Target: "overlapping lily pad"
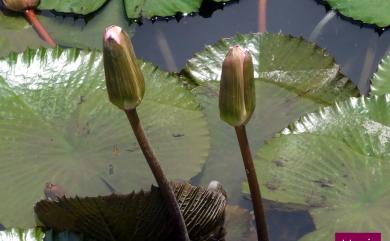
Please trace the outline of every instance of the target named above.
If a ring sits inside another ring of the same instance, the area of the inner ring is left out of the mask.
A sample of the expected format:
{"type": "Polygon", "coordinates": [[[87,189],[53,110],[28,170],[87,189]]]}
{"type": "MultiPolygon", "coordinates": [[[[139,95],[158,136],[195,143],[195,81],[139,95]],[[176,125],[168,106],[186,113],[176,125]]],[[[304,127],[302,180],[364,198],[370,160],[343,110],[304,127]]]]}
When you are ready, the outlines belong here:
{"type": "MultiPolygon", "coordinates": [[[[39,6],[37,7],[41,10],[54,10],[58,12],[72,13],[85,15],[94,12],[100,8],[107,0],[68,0],[67,1],[61,0],[41,0],[39,6]]],[[[119,0],[112,0],[115,1],[119,2],[119,0]]]]}
{"type": "Polygon", "coordinates": [[[339,72],[339,66],[335,64],[333,59],[323,49],[300,38],[266,33],[268,34],[257,34],[237,35],[228,39],[224,39],[200,52],[194,58],[189,60],[185,68],[185,74],[201,86],[193,90],[201,102],[208,119],[211,136],[211,148],[207,162],[200,180],[203,185],[214,179],[219,180],[227,191],[230,200],[237,201],[241,196],[241,183],[245,177],[239,149],[235,134],[234,129],[220,120],[218,106],[218,87],[221,71],[221,65],[229,47],[238,44],[248,49],[253,57],[255,71],[257,104],[255,112],[248,125],[249,139],[253,150],[257,150],[265,140],[269,138],[305,113],[316,110],[319,106],[330,105],[335,101],[358,95],[358,91],[351,81],[339,72]]]}
{"type": "MultiPolygon", "coordinates": [[[[57,48],[53,50],[46,49],[30,50],[20,54],[13,54],[0,61],[0,200],[0,222],[7,227],[26,227],[34,224],[32,206],[42,195],[46,181],[59,184],[67,188],[70,193],[82,196],[92,196],[109,193],[112,185],[118,192],[127,193],[150,185],[154,180],[129,126],[125,114],[109,103],[105,89],[104,76],[101,52],[57,48]]],[[[175,75],[163,72],[151,64],[140,62],[146,81],[146,95],[139,111],[147,134],[170,179],[188,179],[200,172],[209,149],[209,140],[206,122],[197,102],[191,93],[181,85],[182,80],[175,75]]]]}
{"type": "MultiPolygon", "coordinates": [[[[80,198],[60,198],[56,201],[50,201],[44,200],[37,203],[34,209],[39,219],[45,226],[57,231],[70,231],[82,233],[87,237],[102,241],[110,240],[115,241],[141,240],[156,241],[164,241],[175,240],[175,228],[161,197],[158,188],[152,187],[151,191],[135,193],[124,195],[113,194],[109,196],[80,198]]],[[[214,241],[223,240],[224,236],[223,226],[225,214],[226,198],[221,192],[209,191],[205,188],[192,186],[184,182],[182,183],[173,183],[172,187],[177,199],[188,230],[189,236],[192,241],[214,241]]]]}
{"type": "MultiPolygon", "coordinates": [[[[325,241],[333,237],[335,232],[342,231],[357,232],[361,231],[382,232],[382,237],[385,241],[390,235],[390,231],[387,224],[390,223],[390,164],[389,160],[390,146],[390,95],[384,95],[370,98],[355,98],[342,102],[338,102],[335,106],[323,108],[318,112],[306,115],[283,131],[275,138],[267,142],[257,153],[255,164],[263,192],[264,198],[287,204],[297,204],[308,210],[313,217],[316,227],[316,231],[303,237],[301,241],[325,241]]],[[[249,191],[246,185],[245,192],[249,191]]]]}
{"type": "Polygon", "coordinates": [[[337,10],[347,17],[350,17],[356,20],[359,20],[365,23],[374,24],[380,27],[385,27],[390,25],[390,16],[389,12],[390,8],[390,1],[386,0],[326,0],[332,8],[337,10]]]}
{"type": "MultiPolygon", "coordinates": [[[[156,16],[164,17],[173,16],[177,13],[189,13],[198,11],[201,5],[204,0],[109,0],[112,2],[114,1],[119,2],[124,1],[125,5],[125,8],[128,18],[133,19],[142,17],[149,18],[156,16]]],[[[85,0],[69,0],[65,1],[59,0],[41,0],[40,5],[37,7],[42,10],[55,10],[59,12],[80,14],[85,15],[94,12],[100,8],[109,1],[105,0],[99,0],[95,1],[85,0]]],[[[216,2],[227,2],[231,0],[210,0],[216,2]]]]}
{"type": "MultiPolygon", "coordinates": [[[[184,13],[188,13],[195,12],[199,10],[203,1],[211,1],[209,0],[124,0],[126,9],[127,16],[130,18],[137,18],[141,17],[150,18],[156,16],[166,17],[167,16],[172,16],[179,12],[184,13]]],[[[210,0],[216,2],[227,2],[231,0],[210,0]]]]}
{"type": "Polygon", "coordinates": [[[390,51],[384,58],[380,64],[378,68],[378,70],[374,75],[373,80],[372,78],[371,93],[373,95],[381,95],[386,93],[390,93],[390,51]]]}
{"type": "Polygon", "coordinates": [[[1,31],[0,40],[0,57],[5,56],[14,51],[17,52],[21,52],[25,50],[28,46],[32,48],[44,47],[48,46],[44,41],[40,39],[38,35],[25,19],[18,16],[9,16],[5,15],[1,10],[0,12],[0,33],[1,31]]]}

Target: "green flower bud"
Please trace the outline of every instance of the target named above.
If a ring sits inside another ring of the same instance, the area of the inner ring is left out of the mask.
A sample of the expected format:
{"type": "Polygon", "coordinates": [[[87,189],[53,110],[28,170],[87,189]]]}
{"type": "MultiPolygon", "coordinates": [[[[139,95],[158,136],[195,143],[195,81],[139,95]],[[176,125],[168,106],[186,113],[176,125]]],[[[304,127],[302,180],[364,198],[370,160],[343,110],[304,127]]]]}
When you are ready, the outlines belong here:
{"type": "Polygon", "coordinates": [[[222,72],[220,85],[219,102],[220,116],[222,120],[233,126],[238,126],[245,125],[249,120],[255,108],[256,99],[255,96],[254,73],[252,59],[250,53],[237,45],[229,49],[222,66],[222,72]]]}
{"type": "Polygon", "coordinates": [[[10,10],[17,11],[23,11],[27,9],[33,9],[37,7],[35,6],[38,6],[40,1],[38,0],[2,0],[5,7],[10,10]]]}
{"type": "Polygon", "coordinates": [[[118,26],[110,26],[105,31],[103,41],[103,56],[107,90],[111,102],[119,108],[125,110],[130,110],[136,108],[142,100],[145,91],[144,78],[136,58],[133,47],[127,34],[118,26]]]}

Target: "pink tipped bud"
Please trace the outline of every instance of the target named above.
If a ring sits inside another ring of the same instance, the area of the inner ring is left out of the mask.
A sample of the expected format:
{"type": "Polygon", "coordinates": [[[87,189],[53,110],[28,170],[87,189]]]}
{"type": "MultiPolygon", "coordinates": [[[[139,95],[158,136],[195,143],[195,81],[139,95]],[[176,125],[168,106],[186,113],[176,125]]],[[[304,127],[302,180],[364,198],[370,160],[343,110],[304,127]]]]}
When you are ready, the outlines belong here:
{"type": "Polygon", "coordinates": [[[244,125],[248,122],[254,111],[256,102],[253,65],[252,58],[249,52],[238,46],[231,47],[228,52],[223,63],[221,80],[220,84],[219,105],[221,119],[233,126],[237,126],[244,125]]]}

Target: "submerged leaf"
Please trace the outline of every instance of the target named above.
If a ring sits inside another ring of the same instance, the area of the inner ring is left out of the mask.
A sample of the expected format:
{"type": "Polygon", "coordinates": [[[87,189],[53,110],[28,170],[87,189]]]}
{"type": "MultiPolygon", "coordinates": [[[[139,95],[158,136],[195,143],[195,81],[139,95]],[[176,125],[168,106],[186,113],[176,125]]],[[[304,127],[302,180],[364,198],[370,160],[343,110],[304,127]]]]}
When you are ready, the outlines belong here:
{"type": "MultiPolygon", "coordinates": [[[[109,240],[114,241],[145,240],[167,241],[174,240],[174,226],[170,220],[166,209],[161,198],[158,188],[152,187],[151,192],[142,192],[125,195],[113,194],[109,196],[98,197],[74,198],[62,198],[57,201],[41,201],[36,204],[35,211],[40,221],[46,226],[52,228],[57,231],[67,230],[82,233],[97,240],[105,241],[109,240]]],[[[223,240],[223,232],[224,214],[226,203],[226,197],[220,192],[208,191],[205,188],[192,186],[186,183],[173,183],[172,186],[175,193],[181,210],[186,223],[191,241],[202,241],[223,240]]]]}
{"type": "MultiPolygon", "coordinates": [[[[147,187],[155,181],[128,123],[125,114],[109,102],[105,86],[102,56],[100,52],[58,48],[53,50],[44,49],[30,50],[20,54],[13,54],[0,61],[0,222],[7,227],[32,227],[34,223],[32,205],[43,196],[43,188],[47,182],[55,183],[67,187],[69,192],[81,196],[93,196],[109,194],[114,189],[119,192],[128,193],[134,190],[147,187]]],[[[209,140],[206,122],[197,102],[191,92],[182,86],[180,77],[159,70],[156,66],[140,61],[140,66],[146,81],[146,91],[143,103],[138,109],[143,122],[145,130],[169,178],[187,180],[200,172],[209,149],[209,140]]]]}
{"type": "Polygon", "coordinates": [[[188,61],[184,73],[201,86],[192,90],[197,96],[209,121],[209,128],[211,135],[211,148],[208,159],[200,179],[201,184],[206,184],[210,181],[216,179],[223,183],[230,200],[238,201],[241,196],[241,184],[245,177],[239,149],[234,130],[220,120],[218,109],[218,88],[221,75],[222,62],[230,46],[238,44],[250,52],[253,59],[255,75],[256,97],[256,107],[251,120],[247,125],[249,141],[253,150],[261,146],[265,140],[305,113],[316,110],[320,106],[331,105],[335,100],[343,100],[349,97],[358,95],[357,89],[350,80],[339,72],[339,66],[335,64],[333,58],[321,48],[300,38],[275,34],[267,33],[263,34],[253,34],[237,35],[231,38],[224,39],[211,46],[207,46],[204,50],[188,61]]]}
{"type": "MultiPolygon", "coordinates": [[[[338,231],[344,231],[357,232],[380,231],[384,240],[390,238],[390,231],[387,226],[390,222],[390,153],[390,95],[384,95],[379,97],[365,98],[355,98],[342,102],[338,102],[335,106],[324,108],[319,111],[305,116],[280,133],[277,137],[267,142],[257,153],[255,164],[261,183],[263,198],[286,204],[298,204],[304,206],[313,217],[316,227],[316,231],[305,236],[301,241],[326,241],[338,231]]],[[[245,184],[245,193],[250,191],[245,184]]]]}

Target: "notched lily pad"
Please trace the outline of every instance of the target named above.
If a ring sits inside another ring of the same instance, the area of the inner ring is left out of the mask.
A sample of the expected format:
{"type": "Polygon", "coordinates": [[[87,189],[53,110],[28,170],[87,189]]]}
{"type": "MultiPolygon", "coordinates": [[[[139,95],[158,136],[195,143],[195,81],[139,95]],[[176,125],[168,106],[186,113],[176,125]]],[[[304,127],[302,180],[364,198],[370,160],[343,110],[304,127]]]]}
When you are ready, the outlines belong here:
{"type": "MultiPolygon", "coordinates": [[[[389,160],[390,146],[390,95],[384,95],[370,98],[355,98],[342,102],[338,102],[335,106],[324,108],[317,112],[306,115],[285,129],[273,139],[269,140],[257,153],[255,160],[255,164],[261,184],[264,198],[287,205],[296,204],[305,206],[313,217],[316,227],[316,231],[303,237],[300,241],[323,241],[328,240],[338,231],[348,231],[352,232],[367,231],[381,231],[383,238],[390,237],[390,232],[386,225],[390,222],[390,164],[389,160]],[[267,183],[276,177],[280,180],[280,188],[273,190],[267,189],[267,183]],[[288,168],[280,168],[274,165],[274,159],[288,160],[288,168]]],[[[249,191],[245,185],[245,192],[249,191]]]]}
{"type": "MultiPolygon", "coordinates": [[[[343,100],[349,97],[358,95],[357,89],[350,80],[339,72],[339,66],[335,64],[334,59],[321,48],[300,38],[278,34],[263,33],[265,34],[239,34],[231,38],[223,39],[213,45],[207,47],[188,61],[183,73],[200,86],[192,90],[197,96],[209,121],[209,128],[211,135],[211,148],[208,160],[200,179],[201,184],[206,184],[211,180],[216,179],[223,183],[231,200],[238,200],[241,196],[241,182],[246,179],[239,148],[233,128],[221,121],[219,115],[218,103],[219,81],[221,73],[221,65],[229,47],[238,44],[250,51],[254,64],[256,92],[256,108],[251,120],[247,126],[252,149],[255,150],[274,134],[305,113],[316,110],[320,106],[330,105],[337,100],[343,100]]],[[[275,159],[273,165],[282,169],[290,165],[287,159],[275,159]]],[[[269,186],[272,190],[278,186],[270,183],[269,186]]]]}
{"type": "Polygon", "coordinates": [[[390,93],[390,52],[388,52],[379,65],[377,71],[374,75],[373,79],[372,80],[371,90],[370,94],[375,95],[380,95],[388,93],[390,93]]]}
{"type": "MultiPolygon", "coordinates": [[[[85,15],[94,12],[100,8],[103,4],[107,2],[107,0],[69,0],[63,1],[65,0],[40,0],[40,5],[39,3],[38,9],[43,10],[54,10],[58,12],[72,13],[85,15]]],[[[120,1],[118,0],[111,0],[114,1],[120,1]]]]}
{"type": "MultiPolygon", "coordinates": [[[[7,227],[32,227],[34,223],[32,205],[43,196],[43,186],[48,182],[56,183],[68,188],[68,192],[82,196],[97,196],[111,193],[113,189],[122,193],[126,193],[149,186],[154,180],[131,129],[124,113],[108,102],[105,84],[101,52],[59,48],[53,50],[49,49],[29,50],[20,54],[12,54],[8,57],[0,60],[0,183],[2,205],[0,205],[0,222],[7,227]]],[[[206,121],[195,98],[190,91],[182,86],[182,79],[176,75],[160,71],[155,65],[139,61],[146,80],[146,92],[144,100],[138,109],[145,130],[169,178],[187,180],[200,172],[209,149],[209,140],[206,121]],[[184,134],[179,138],[173,137],[174,132],[184,134]]]]}
{"type": "MultiPolygon", "coordinates": [[[[117,241],[140,240],[154,240],[158,241],[165,240],[175,240],[174,235],[174,226],[170,219],[162,200],[158,188],[152,187],[151,192],[145,192],[133,193],[126,195],[113,194],[109,196],[98,197],[74,198],[60,198],[56,201],[41,201],[36,204],[35,211],[40,221],[47,227],[52,228],[56,231],[62,231],[66,230],[81,233],[94,239],[104,241],[108,240],[117,241]]],[[[205,188],[192,186],[186,183],[173,183],[172,186],[175,193],[189,232],[190,239],[194,241],[202,241],[223,240],[224,236],[224,232],[223,227],[226,202],[226,198],[221,192],[209,191],[205,188]]]]}
{"type": "Polygon", "coordinates": [[[326,0],[332,8],[337,10],[347,17],[350,17],[356,20],[359,20],[365,23],[374,24],[380,27],[385,27],[390,25],[390,17],[389,13],[390,7],[390,1],[386,0],[326,0]]]}

